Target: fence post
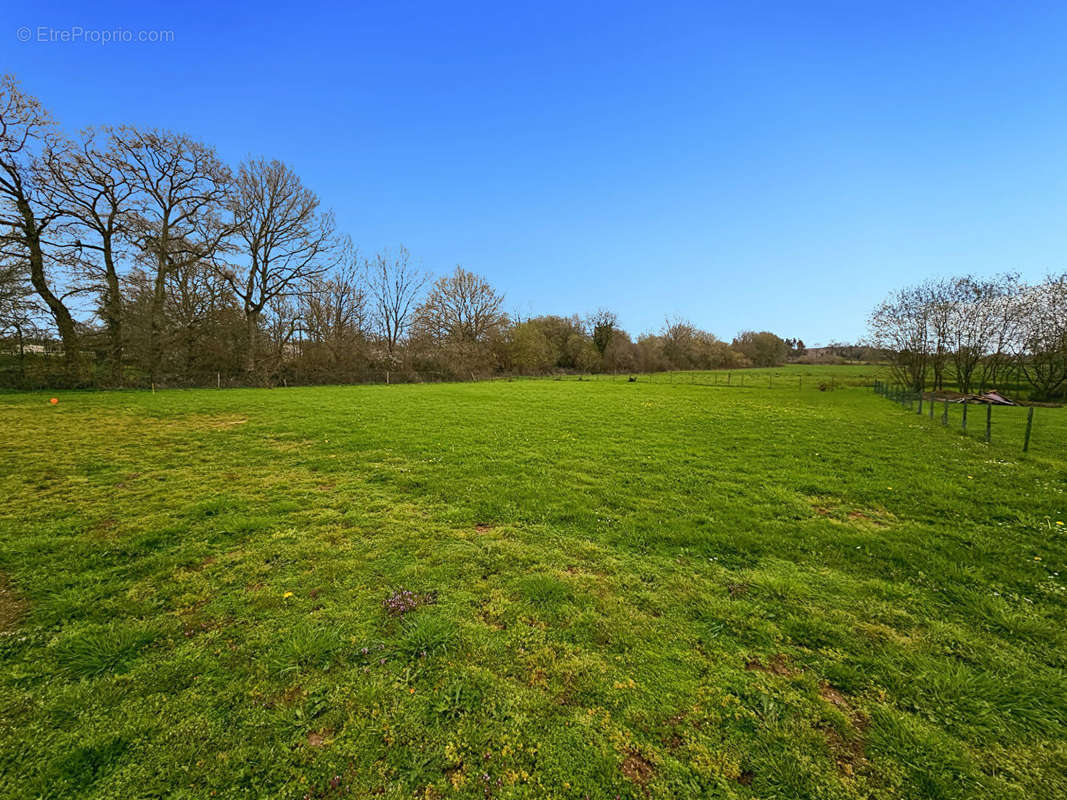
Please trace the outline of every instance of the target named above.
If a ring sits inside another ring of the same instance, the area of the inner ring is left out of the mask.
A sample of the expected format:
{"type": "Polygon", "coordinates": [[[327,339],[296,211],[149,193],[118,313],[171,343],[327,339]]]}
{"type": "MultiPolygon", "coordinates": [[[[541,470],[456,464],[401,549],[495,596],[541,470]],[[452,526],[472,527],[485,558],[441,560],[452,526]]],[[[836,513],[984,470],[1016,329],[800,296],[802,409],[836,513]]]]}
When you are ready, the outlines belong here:
{"type": "Polygon", "coordinates": [[[1031,406],[1028,411],[1027,420],[1024,438],[1023,453],[1028,451],[1031,436],[1033,416],[1035,407],[1031,406]]]}
{"type": "Polygon", "coordinates": [[[918,405],[917,414],[922,416],[923,410],[923,396],[922,392],[918,392],[918,405]]]}
{"type": "Polygon", "coordinates": [[[934,420],[935,400],[931,391],[931,396],[929,404],[929,416],[930,420],[934,420]]]}
{"type": "Polygon", "coordinates": [[[962,431],[964,435],[966,435],[967,425],[968,403],[964,401],[962,411],[962,431]]]}
{"type": "Polygon", "coordinates": [[[942,425],[947,427],[948,421],[948,416],[949,402],[947,398],[944,401],[943,411],[942,418],[942,425]]]}
{"type": "Polygon", "coordinates": [[[986,420],[985,441],[987,444],[991,442],[991,423],[992,405],[990,402],[987,406],[986,420]]]}

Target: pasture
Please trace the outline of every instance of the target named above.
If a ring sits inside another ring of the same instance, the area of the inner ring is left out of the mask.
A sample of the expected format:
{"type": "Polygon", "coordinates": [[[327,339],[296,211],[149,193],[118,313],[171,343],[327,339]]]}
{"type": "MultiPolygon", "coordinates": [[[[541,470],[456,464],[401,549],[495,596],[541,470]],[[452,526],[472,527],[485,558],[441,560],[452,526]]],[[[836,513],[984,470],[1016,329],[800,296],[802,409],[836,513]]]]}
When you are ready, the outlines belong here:
{"type": "Polygon", "coordinates": [[[997,408],[992,446],[905,411],[862,386],[872,368],[746,370],[744,387],[684,379],[508,382],[258,390],[66,393],[0,394],[0,795],[12,798],[365,798],[1029,798],[1067,796],[1067,409],[1039,409],[1030,453],[1020,453],[1023,410],[997,408]],[[833,375],[834,391],[816,388],[833,375]]]}

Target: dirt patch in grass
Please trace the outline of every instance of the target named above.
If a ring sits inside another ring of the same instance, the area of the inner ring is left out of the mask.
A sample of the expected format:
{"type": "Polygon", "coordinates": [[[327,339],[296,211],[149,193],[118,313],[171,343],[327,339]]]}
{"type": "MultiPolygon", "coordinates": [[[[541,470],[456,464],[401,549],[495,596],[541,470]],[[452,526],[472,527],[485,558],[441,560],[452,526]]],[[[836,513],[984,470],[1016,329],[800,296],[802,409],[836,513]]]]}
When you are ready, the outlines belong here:
{"type": "Polygon", "coordinates": [[[800,671],[790,667],[788,663],[788,658],[785,654],[780,653],[776,654],[765,664],[757,657],[746,661],[745,668],[751,671],[760,671],[784,677],[796,675],[800,671]]]}
{"type": "Polygon", "coordinates": [[[633,783],[639,786],[647,792],[646,786],[651,780],[654,774],[654,770],[652,766],[645,758],[635,751],[631,751],[624,760],[621,766],[621,770],[625,777],[633,783]]]}
{"type": "Polygon", "coordinates": [[[852,507],[842,499],[833,497],[821,496],[808,498],[814,514],[840,524],[882,528],[890,525],[894,520],[893,514],[883,509],[875,508],[860,508],[852,507]]]}
{"type": "Polygon", "coordinates": [[[308,747],[315,748],[319,748],[325,746],[329,737],[333,732],[329,730],[323,730],[321,731],[312,731],[308,733],[306,742],[308,747]]]}
{"type": "Polygon", "coordinates": [[[851,729],[849,736],[845,736],[833,726],[825,725],[818,726],[826,740],[831,753],[840,771],[845,775],[851,777],[866,764],[865,751],[865,733],[869,725],[869,719],[864,713],[854,708],[843,693],[824,682],[820,685],[819,693],[823,700],[837,708],[848,718],[851,729]]]}
{"type": "Polygon", "coordinates": [[[486,533],[493,530],[494,526],[490,524],[486,523],[479,523],[475,525],[475,531],[479,533],[486,533]]]}
{"type": "Polygon", "coordinates": [[[745,595],[748,591],[749,587],[747,583],[729,583],[726,587],[730,597],[735,598],[745,595]]]}
{"type": "Polygon", "coordinates": [[[25,613],[27,606],[26,602],[14,589],[4,574],[0,572],[0,634],[14,630],[20,617],[25,613]]]}

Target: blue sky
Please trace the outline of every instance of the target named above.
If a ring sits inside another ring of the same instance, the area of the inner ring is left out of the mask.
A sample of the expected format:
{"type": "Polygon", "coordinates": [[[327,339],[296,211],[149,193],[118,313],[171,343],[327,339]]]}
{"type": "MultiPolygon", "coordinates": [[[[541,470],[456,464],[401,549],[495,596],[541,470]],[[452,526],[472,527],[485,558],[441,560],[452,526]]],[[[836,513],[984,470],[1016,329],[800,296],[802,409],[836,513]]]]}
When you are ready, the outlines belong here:
{"type": "Polygon", "coordinates": [[[213,144],[233,163],[250,154],[284,159],[336,210],[339,223],[366,253],[403,242],[426,268],[441,273],[458,264],[489,277],[517,313],[581,313],[609,306],[632,333],[658,328],[666,315],[681,315],[725,338],[744,328],[768,329],[812,343],[858,338],[870,307],[896,286],[940,274],[1016,270],[1033,279],[1067,264],[1067,3],[701,3],[351,3],[264,3],[24,3],[5,14],[8,31],[0,33],[0,69],[13,72],[71,131],[89,124],[132,124],[180,129],[213,144]],[[173,43],[37,42],[39,29],[173,30],[173,43]],[[31,42],[18,41],[19,26],[33,30],[31,42]]]}

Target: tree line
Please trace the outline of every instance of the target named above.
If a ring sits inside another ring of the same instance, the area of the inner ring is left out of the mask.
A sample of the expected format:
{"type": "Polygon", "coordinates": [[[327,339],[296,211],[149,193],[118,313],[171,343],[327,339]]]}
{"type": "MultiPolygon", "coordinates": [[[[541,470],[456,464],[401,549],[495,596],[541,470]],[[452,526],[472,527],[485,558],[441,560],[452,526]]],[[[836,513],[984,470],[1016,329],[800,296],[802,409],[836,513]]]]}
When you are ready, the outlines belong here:
{"type": "Polygon", "coordinates": [[[967,276],[927,281],[895,292],[874,309],[868,320],[869,342],[889,364],[898,383],[912,391],[942,390],[953,386],[965,394],[996,389],[1011,376],[1022,379],[1033,399],[1054,399],[1067,393],[1067,273],[1049,276],[1039,283],[1024,283],[1016,273],[986,278],[967,276]]]}
{"type": "Polygon", "coordinates": [[[632,339],[609,310],[584,315],[523,317],[505,313],[503,296],[484,278],[461,268],[435,278],[419,267],[404,247],[365,256],[337,227],[334,216],[291,168],[276,160],[253,157],[232,168],[208,145],[182,133],[122,126],[89,128],[72,137],[65,134],[39,100],[23,91],[13,75],[0,76],[0,336],[9,369],[1,373],[8,384],[105,385],[205,385],[221,374],[249,383],[350,381],[372,372],[399,381],[426,374],[462,379],[496,373],[538,374],[553,371],[645,371],[774,365],[804,350],[803,342],[766,332],[744,332],[728,343],[682,319],[667,320],[661,330],[632,339]]]}

